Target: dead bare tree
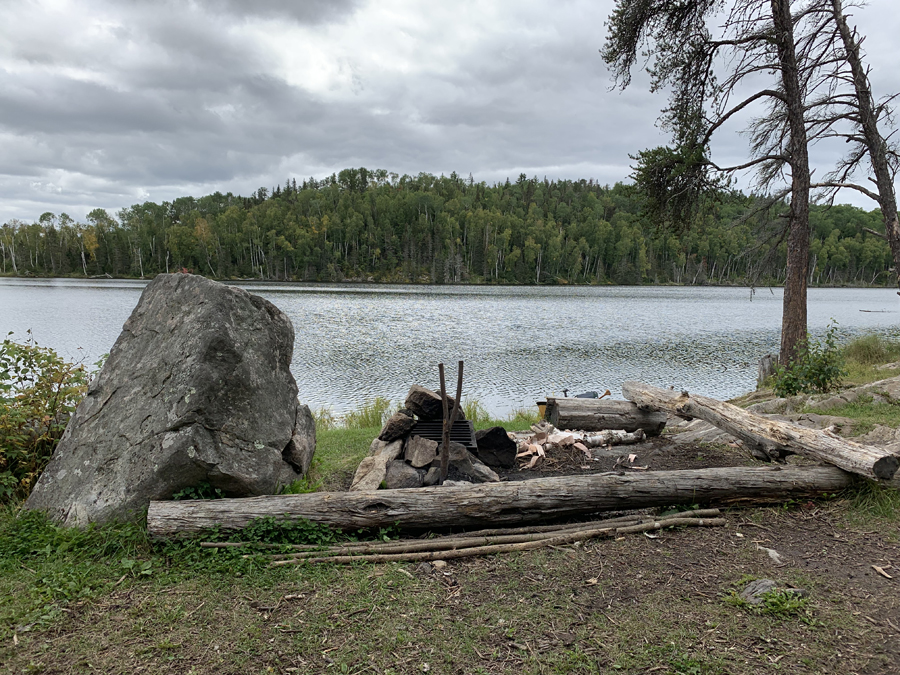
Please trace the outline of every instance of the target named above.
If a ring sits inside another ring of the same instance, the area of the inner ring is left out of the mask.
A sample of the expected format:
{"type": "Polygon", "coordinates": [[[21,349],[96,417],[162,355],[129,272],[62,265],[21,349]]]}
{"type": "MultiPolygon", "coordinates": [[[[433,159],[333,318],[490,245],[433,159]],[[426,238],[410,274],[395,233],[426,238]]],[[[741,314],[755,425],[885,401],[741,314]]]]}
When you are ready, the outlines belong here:
{"type": "Polygon", "coordinates": [[[639,177],[647,178],[658,202],[675,200],[675,204],[685,204],[697,199],[711,185],[710,174],[727,175],[747,169],[756,169],[760,186],[769,192],[779,180],[789,183],[775,195],[790,198],[790,209],[787,218],[787,258],[780,357],[781,363],[789,363],[806,339],[809,256],[809,201],[811,185],[808,149],[810,131],[824,133],[807,120],[808,102],[817,90],[829,84],[819,76],[832,55],[814,31],[815,15],[809,12],[810,4],[783,0],[731,0],[719,33],[715,37],[709,30],[727,4],[720,0],[686,0],[678,3],[661,0],[619,0],[608,22],[608,38],[602,54],[619,86],[627,86],[639,54],[644,54],[653,89],[670,88],[669,104],[662,114],[663,124],[672,131],[676,148],[662,154],[669,166],[657,171],[660,157],[641,156],[645,164],[637,169],[639,177]],[[715,133],[741,113],[752,111],[766,105],[766,113],[756,118],[751,126],[751,158],[744,164],[720,167],[710,157],[710,140],[715,133]],[[770,72],[777,76],[768,88],[759,89],[735,102],[751,79],[770,72]],[[720,82],[716,76],[717,69],[727,74],[720,82]]]}

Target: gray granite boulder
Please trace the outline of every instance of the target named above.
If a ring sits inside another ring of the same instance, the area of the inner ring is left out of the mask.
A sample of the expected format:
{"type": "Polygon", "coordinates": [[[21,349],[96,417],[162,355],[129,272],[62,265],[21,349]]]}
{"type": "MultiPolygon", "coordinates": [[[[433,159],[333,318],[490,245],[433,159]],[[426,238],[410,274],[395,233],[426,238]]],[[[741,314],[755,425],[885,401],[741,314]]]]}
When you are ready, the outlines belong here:
{"type": "MultiPolygon", "coordinates": [[[[440,394],[419,385],[414,385],[410,388],[404,406],[421,419],[429,421],[439,420],[443,419],[443,408],[440,394]]],[[[449,416],[456,399],[448,395],[448,414],[449,416]]],[[[461,420],[466,419],[461,406],[456,419],[461,420]]]]}
{"type": "Polygon", "coordinates": [[[25,505],[69,526],[140,517],[150,500],[166,499],[181,490],[205,481],[228,496],[272,495],[307,471],[315,448],[315,425],[309,410],[297,401],[297,386],[290,371],[294,334],[290,320],[270,302],[239,289],[187,274],[159,275],[146,287],[102,369],[75,412],[54,455],[25,505]]]}

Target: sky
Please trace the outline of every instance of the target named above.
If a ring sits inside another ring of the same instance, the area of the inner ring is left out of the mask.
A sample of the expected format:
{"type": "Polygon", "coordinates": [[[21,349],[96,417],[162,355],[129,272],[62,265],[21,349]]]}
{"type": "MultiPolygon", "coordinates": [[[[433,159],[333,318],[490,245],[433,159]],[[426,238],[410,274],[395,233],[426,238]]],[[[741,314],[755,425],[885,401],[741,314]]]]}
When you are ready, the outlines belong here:
{"type": "MultiPolygon", "coordinates": [[[[51,0],[0,0],[4,20],[0,24],[0,224],[14,218],[31,222],[47,211],[81,220],[95,207],[114,212],[133,204],[222,191],[246,195],[292,178],[325,177],[344,168],[363,167],[400,173],[457,174],[490,183],[520,176],[594,180],[610,184],[628,179],[632,153],[667,142],[655,123],[666,96],[651,93],[642,75],[625,91],[615,90],[600,55],[613,0],[545,0],[422,2],[407,0],[51,0]]],[[[867,7],[852,10],[852,21],[867,38],[864,45],[876,97],[900,91],[900,11],[893,0],[873,0],[867,7]]],[[[712,155],[722,165],[746,160],[747,139],[735,127],[717,136],[712,155]]],[[[826,167],[841,149],[813,149],[813,161],[826,167]]],[[[866,198],[849,192],[838,200],[874,209],[866,198]]]]}

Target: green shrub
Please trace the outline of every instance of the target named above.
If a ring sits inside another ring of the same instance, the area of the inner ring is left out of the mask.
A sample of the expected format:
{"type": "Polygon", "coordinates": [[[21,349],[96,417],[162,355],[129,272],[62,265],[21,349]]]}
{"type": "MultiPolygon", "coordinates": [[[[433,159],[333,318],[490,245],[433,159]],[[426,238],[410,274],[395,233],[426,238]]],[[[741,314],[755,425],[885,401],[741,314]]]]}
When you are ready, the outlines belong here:
{"type": "Polygon", "coordinates": [[[86,390],[88,375],[83,366],[67,363],[54,350],[36,345],[29,335],[29,340],[22,345],[7,338],[0,345],[0,502],[27,497],[47,463],[64,431],[70,416],[86,390]]]}
{"type": "Polygon", "coordinates": [[[778,396],[789,396],[801,393],[827,392],[838,386],[845,375],[843,354],[836,344],[837,323],[832,320],[823,343],[816,340],[808,340],[799,346],[795,357],[788,366],[776,365],[775,370],[774,392],[778,396]]]}

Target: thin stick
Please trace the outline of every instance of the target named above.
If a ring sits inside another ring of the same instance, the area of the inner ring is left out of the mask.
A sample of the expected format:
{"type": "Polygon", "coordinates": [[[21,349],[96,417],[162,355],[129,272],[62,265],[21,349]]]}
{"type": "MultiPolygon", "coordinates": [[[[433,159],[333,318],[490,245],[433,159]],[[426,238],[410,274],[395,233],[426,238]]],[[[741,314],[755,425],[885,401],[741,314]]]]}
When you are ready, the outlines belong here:
{"type": "Polygon", "coordinates": [[[700,509],[680,512],[658,517],[644,514],[638,514],[614,518],[557,525],[529,526],[514,528],[486,529],[449,535],[429,540],[417,539],[405,539],[382,543],[375,543],[368,541],[346,542],[327,547],[323,545],[275,544],[252,542],[203,542],[199,545],[204,548],[228,548],[246,546],[253,546],[261,548],[289,548],[299,551],[323,551],[331,549],[365,549],[375,546],[399,546],[427,541],[435,541],[452,542],[459,539],[478,537],[492,537],[508,535],[519,535],[550,532],[557,533],[611,526],[622,526],[634,523],[660,521],[675,517],[699,517],[704,518],[717,516],[721,513],[719,509],[700,509]]]}
{"type": "MultiPolygon", "coordinates": [[[[685,518],[685,514],[673,514],[667,517],[655,519],[638,516],[590,523],[574,528],[563,528],[535,533],[518,533],[507,535],[483,536],[463,536],[445,537],[428,540],[411,540],[383,543],[373,543],[369,546],[351,548],[340,546],[333,546],[326,549],[310,550],[294,554],[273,554],[269,556],[275,559],[308,558],[329,554],[342,554],[403,553],[423,551],[453,550],[488,545],[517,543],[547,539],[578,531],[621,528],[627,526],[635,526],[655,522],[665,524],[672,520],[685,518]]],[[[707,510],[716,512],[708,515],[718,515],[718,510],[707,510]]]]}
{"type": "Polygon", "coordinates": [[[272,562],[269,566],[278,566],[295,564],[327,562],[343,564],[361,562],[370,562],[374,563],[427,561],[440,559],[444,560],[511,552],[533,550],[547,547],[564,545],[597,537],[639,532],[644,532],[671,526],[693,526],[702,527],[723,526],[727,521],[723,518],[704,519],[696,518],[674,518],[623,528],[607,528],[571,533],[541,540],[512,544],[482,546],[446,551],[419,552],[395,554],[345,555],[329,556],[316,558],[277,560],[272,562]]]}
{"type": "Polygon", "coordinates": [[[449,470],[449,444],[450,428],[448,424],[448,406],[445,382],[444,367],[443,363],[439,363],[438,367],[439,371],[441,396],[442,402],[442,442],[440,460],[440,480],[441,484],[446,480],[449,470]]]}

